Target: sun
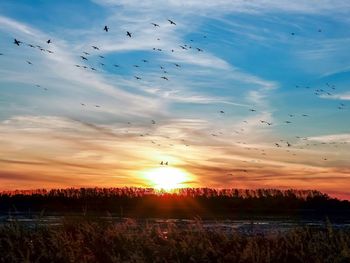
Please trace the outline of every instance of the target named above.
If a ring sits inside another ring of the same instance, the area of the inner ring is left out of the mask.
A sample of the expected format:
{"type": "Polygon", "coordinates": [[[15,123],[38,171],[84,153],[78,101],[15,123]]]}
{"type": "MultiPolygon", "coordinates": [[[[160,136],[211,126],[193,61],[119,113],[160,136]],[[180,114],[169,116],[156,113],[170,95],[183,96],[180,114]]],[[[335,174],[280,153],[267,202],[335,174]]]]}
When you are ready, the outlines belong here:
{"type": "Polygon", "coordinates": [[[153,188],[165,190],[168,191],[173,189],[187,187],[186,182],[188,182],[190,178],[190,175],[185,171],[181,169],[170,167],[160,167],[158,168],[150,169],[144,173],[145,178],[149,181],[153,188]]]}

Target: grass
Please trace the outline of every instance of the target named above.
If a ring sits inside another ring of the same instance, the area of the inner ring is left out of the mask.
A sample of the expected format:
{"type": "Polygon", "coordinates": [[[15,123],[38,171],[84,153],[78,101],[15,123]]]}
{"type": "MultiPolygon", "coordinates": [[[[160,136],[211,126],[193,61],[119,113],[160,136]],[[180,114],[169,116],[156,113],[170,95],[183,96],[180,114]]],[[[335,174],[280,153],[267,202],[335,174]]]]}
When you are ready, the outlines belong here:
{"type": "Polygon", "coordinates": [[[233,231],[225,231],[219,228],[205,229],[200,221],[182,226],[171,224],[161,226],[154,224],[138,224],[132,220],[127,220],[122,223],[116,223],[79,217],[74,219],[65,219],[62,225],[54,226],[42,226],[36,225],[29,227],[16,222],[3,224],[0,228],[0,262],[101,262],[105,263],[114,262],[244,262],[274,262],[278,263],[289,262],[295,263],[302,262],[316,263],[320,262],[341,263],[350,262],[350,230],[333,229],[330,225],[322,229],[298,228],[284,233],[248,235],[233,231]]]}

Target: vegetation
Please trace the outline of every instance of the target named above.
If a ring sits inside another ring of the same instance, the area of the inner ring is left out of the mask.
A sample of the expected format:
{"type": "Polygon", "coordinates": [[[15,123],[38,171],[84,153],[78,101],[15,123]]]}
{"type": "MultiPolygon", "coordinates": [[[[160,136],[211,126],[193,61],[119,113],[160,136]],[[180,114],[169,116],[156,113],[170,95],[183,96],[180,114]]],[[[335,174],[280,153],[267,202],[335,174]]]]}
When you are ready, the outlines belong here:
{"type": "Polygon", "coordinates": [[[151,224],[140,225],[131,220],[127,220],[122,223],[114,223],[110,221],[96,221],[82,217],[77,220],[65,219],[62,225],[56,226],[38,226],[29,227],[13,222],[0,226],[0,262],[83,262],[101,262],[105,263],[114,262],[241,262],[247,263],[274,262],[278,263],[289,262],[295,263],[302,262],[320,262],[341,263],[350,262],[350,229],[334,229],[329,225],[321,229],[301,228],[282,233],[272,234],[247,235],[231,230],[216,228],[204,228],[200,221],[180,227],[173,224],[162,226],[151,224]]]}
{"type": "Polygon", "coordinates": [[[258,215],[267,216],[285,215],[292,216],[318,216],[322,218],[326,216],[342,217],[350,215],[350,202],[335,199],[317,191],[311,191],[263,189],[254,190],[236,189],[227,189],[221,190],[205,188],[192,188],[180,189],[172,193],[161,192],[148,188],[84,188],[78,189],[71,188],[67,189],[39,190],[4,192],[0,193],[0,211],[6,214],[10,211],[31,212],[39,211],[65,213],[85,212],[98,213],[111,213],[118,216],[137,217],[157,217],[190,218],[197,216],[204,218],[223,218],[258,215]]]}

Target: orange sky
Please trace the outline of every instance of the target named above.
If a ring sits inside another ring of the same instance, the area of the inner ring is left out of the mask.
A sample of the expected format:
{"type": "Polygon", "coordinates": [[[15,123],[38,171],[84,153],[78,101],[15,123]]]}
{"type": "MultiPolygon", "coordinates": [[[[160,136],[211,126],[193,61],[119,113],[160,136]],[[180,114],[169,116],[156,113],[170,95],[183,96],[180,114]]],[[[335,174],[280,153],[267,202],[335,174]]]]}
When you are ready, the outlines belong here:
{"type": "Polygon", "coordinates": [[[346,161],[349,157],[349,151],[332,152],[327,155],[336,160],[327,162],[321,159],[328,146],[320,153],[316,150],[308,150],[302,149],[295,151],[296,155],[291,154],[286,148],[275,148],[253,142],[244,144],[233,142],[221,137],[214,139],[204,133],[205,123],[188,120],[178,120],[173,124],[161,123],[148,127],[132,125],[120,127],[118,125],[102,126],[93,125],[66,118],[48,117],[20,117],[1,123],[0,128],[0,180],[1,190],[66,187],[85,187],[104,186],[108,187],[131,186],[155,186],[143,176],[145,171],[159,167],[160,161],[169,161],[169,167],[181,168],[190,175],[181,186],[196,187],[241,188],[282,188],[315,189],[326,192],[336,197],[349,199],[350,195],[348,187],[350,169],[346,161]]]}

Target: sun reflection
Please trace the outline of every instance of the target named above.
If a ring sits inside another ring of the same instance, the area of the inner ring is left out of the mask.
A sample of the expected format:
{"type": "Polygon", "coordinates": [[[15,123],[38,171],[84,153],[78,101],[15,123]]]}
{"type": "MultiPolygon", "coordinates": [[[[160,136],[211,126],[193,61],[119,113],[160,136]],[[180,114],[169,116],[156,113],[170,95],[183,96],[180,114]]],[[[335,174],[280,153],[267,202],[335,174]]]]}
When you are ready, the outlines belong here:
{"type": "Polygon", "coordinates": [[[152,169],[151,169],[144,172],[144,176],[150,183],[152,187],[156,189],[169,191],[170,190],[178,188],[188,187],[189,186],[185,183],[190,180],[190,175],[185,171],[181,169],[170,167],[160,167],[152,169]]]}

